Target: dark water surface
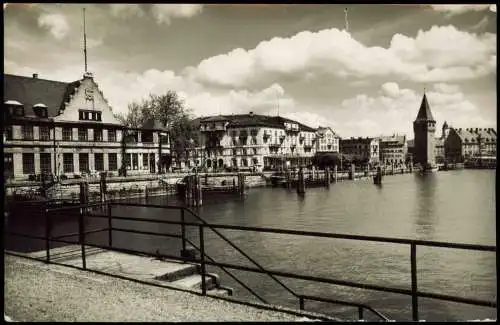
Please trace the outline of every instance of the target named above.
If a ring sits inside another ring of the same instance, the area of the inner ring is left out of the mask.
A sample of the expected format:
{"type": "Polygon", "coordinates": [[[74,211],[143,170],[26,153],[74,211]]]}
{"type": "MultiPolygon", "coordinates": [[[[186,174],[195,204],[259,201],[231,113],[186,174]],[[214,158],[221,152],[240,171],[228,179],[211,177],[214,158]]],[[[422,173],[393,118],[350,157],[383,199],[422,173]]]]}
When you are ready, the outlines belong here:
{"type": "MultiPolygon", "coordinates": [[[[245,200],[229,195],[213,195],[205,197],[204,204],[198,211],[201,217],[211,223],[378,236],[490,245],[496,245],[495,171],[481,170],[457,170],[422,176],[415,174],[386,176],[381,187],[375,186],[371,180],[346,181],[333,184],[330,189],[320,188],[308,189],[304,197],[298,196],[295,191],[278,188],[262,188],[250,189],[245,200]]],[[[410,249],[408,245],[377,243],[228,230],[220,231],[266,268],[287,272],[410,289],[410,249]]],[[[418,290],[422,291],[488,300],[496,300],[496,253],[469,251],[443,248],[417,247],[418,290]]],[[[279,278],[297,293],[366,303],[395,320],[411,320],[411,297],[318,283],[279,278]]],[[[444,321],[496,318],[496,309],[420,298],[420,319],[444,321]]],[[[271,303],[298,307],[298,300],[267,276],[243,271],[231,271],[271,303]]],[[[113,242],[118,247],[178,254],[180,247],[179,240],[124,233],[113,233],[113,242]]],[[[207,254],[217,261],[252,266],[247,260],[211,231],[205,233],[207,254]]],[[[155,218],[161,220],[180,220],[178,211],[133,207],[115,207],[113,215],[155,218]]],[[[306,301],[306,308],[332,314],[349,319],[356,317],[357,311],[353,308],[306,301]]],[[[115,221],[115,226],[162,232],[179,233],[178,226],[115,221]]],[[[221,276],[223,283],[235,287],[237,297],[250,298],[248,293],[219,269],[209,268],[221,276]]],[[[77,231],[73,220],[62,220],[56,224],[55,233],[77,231]]],[[[174,197],[149,198],[148,203],[159,204],[180,204],[174,197]]],[[[198,229],[188,227],[188,237],[198,244],[198,229]]],[[[89,239],[103,244],[108,239],[104,234],[91,235],[89,239]]],[[[90,220],[86,227],[95,228],[105,225],[101,220],[90,220]]],[[[42,224],[32,222],[30,230],[43,234],[42,224]]],[[[16,247],[35,245],[24,239],[15,243],[16,247]]],[[[139,198],[128,202],[145,202],[139,198]]]]}

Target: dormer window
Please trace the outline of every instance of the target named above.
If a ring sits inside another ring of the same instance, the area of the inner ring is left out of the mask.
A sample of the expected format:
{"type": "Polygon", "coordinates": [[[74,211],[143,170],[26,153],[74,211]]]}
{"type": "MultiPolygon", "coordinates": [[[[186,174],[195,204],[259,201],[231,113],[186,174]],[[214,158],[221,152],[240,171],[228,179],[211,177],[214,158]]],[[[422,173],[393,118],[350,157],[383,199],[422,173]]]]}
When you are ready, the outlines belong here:
{"type": "Polygon", "coordinates": [[[5,106],[7,106],[8,110],[8,114],[9,112],[11,116],[24,116],[24,108],[23,104],[15,100],[8,100],[4,102],[5,106]]]}
{"type": "Polygon", "coordinates": [[[46,105],[42,103],[38,103],[33,106],[33,110],[36,116],[39,117],[44,117],[44,118],[48,117],[47,107],[46,105]]]}

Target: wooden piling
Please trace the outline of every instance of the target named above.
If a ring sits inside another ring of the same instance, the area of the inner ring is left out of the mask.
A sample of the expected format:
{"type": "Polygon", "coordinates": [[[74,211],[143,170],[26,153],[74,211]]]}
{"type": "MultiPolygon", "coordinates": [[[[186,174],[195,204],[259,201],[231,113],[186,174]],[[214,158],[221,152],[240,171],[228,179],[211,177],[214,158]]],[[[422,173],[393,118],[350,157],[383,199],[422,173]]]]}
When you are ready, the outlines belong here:
{"type": "Polygon", "coordinates": [[[336,164],[334,167],[334,181],[337,182],[338,180],[338,167],[336,164]]]}
{"type": "Polygon", "coordinates": [[[89,202],[89,194],[88,183],[84,182],[81,182],[80,185],[80,205],[87,205],[89,202]]]}
{"type": "Polygon", "coordinates": [[[351,167],[349,171],[349,180],[354,180],[355,178],[355,164],[351,164],[351,167]]]}
{"type": "Polygon", "coordinates": [[[145,198],[147,201],[148,197],[148,187],[146,184],[145,189],[145,198]]]}
{"type": "Polygon", "coordinates": [[[299,194],[304,194],[305,192],[305,181],[303,169],[304,168],[300,167],[298,174],[297,192],[299,194]]]}
{"type": "Polygon", "coordinates": [[[238,191],[241,197],[245,195],[245,175],[243,175],[240,171],[238,174],[238,191]]]}
{"type": "Polygon", "coordinates": [[[291,188],[291,172],[288,168],[286,171],[286,186],[287,188],[291,188]]]}
{"type": "Polygon", "coordinates": [[[378,169],[377,170],[376,173],[374,177],[374,184],[379,185],[383,184],[382,183],[382,170],[380,166],[376,168],[378,169]]]}
{"type": "Polygon", "coordinates": [[[325,183],[324,182],[325,186],[325,187],[329,188],[330,186],[331,178],[330,180],[331,176],[330,178],[330,172],[329,168],[325,168],[325,181],[324,179],[325,183]]]}
{"type": "Polygon", "coordinates": [[[106,177],[106,173],[105,172],[101,172],[103,173],[100,173],[100,199],[102,203],[106,201],[107,191],[106,177]]]}
{"type": "Polygon", "coordinates": [[[193,186],[193,178],[190,174],[190,176],[186,177],[185,197],[185,203],[189,206],[193,205],[192,204],[193,186]]]}
{"type": "Polygon", "coordinates": [[[194,187],[195,193],[194,197],[195,199],[195,206],[197,206],[198,207],[202,205],[202,192],[201,179],[200,175],[196,175],[195,178],[195,189],[194,187]]]}

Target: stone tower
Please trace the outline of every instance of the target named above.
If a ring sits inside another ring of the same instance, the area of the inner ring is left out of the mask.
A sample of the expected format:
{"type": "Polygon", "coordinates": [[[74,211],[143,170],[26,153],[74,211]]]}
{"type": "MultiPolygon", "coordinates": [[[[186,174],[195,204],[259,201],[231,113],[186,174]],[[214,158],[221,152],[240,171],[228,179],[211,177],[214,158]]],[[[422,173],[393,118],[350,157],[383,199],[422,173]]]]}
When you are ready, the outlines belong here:
{"type": "Polygon", "coordinates": [[[436,123],[432,115],[425,93],[424,93],[418,114],[416,119],[413,123],[414,135],[414,162],[420,164],[421,167],[425,169],[430,169],[435,167],[435,125],[436,123]]]}
{"type": "Polygon", "coordinates": [[[449,133],[450,129],[446,121],[445,121],[442,127],[442,130],[441,139],[446,139],[449,133]]]}

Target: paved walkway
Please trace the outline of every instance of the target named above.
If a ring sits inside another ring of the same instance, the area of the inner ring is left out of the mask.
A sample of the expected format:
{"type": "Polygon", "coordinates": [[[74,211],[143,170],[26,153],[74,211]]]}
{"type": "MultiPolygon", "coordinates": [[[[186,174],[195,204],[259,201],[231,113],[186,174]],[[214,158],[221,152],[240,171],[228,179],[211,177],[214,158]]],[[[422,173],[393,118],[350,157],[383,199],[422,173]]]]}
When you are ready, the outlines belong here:
{"type": "Polygon", "coordinates": [[[4,254],[5,261],[4,266],[5,281],[4,288],[4,314],[18,322],[23,321],[77,321],[134,322],[190,322],[213,321],[297,321],[309,319],[286,313],[266,310],[184,292],[145,285],[57,265],[50,265],[40,262],[4,254]]]}

